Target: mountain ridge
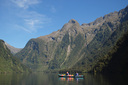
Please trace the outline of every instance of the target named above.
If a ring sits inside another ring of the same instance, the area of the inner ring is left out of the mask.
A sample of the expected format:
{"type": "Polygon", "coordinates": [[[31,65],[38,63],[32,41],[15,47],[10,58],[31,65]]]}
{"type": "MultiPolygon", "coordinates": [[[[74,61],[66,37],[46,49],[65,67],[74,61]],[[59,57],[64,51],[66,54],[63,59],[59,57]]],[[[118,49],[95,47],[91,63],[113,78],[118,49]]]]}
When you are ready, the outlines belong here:
{"type": "Polygon", "coordinates": [[[106,15],[97,19],[93,22],[87,24],[83,24],[81,25],[74,19],[69,20],[69,22],[65,24],[64,25],[61,29],[57,31],[45,36],[41,36],[37,38],[29,40],[24,49],[23,49],[18,53],[16,55],[24,64],[32,68],[33,69],[40,71],[51,69],[58,69],[71,68],[75,65],[77,64],[78,66],[77,62],[81,61],[82,59],[85,60],[83,63],[83,66],[85,66],[84,63],[85,62],[92,63],[89,61],[95,58],[87,56],[90,55],[91,52],[94,53],[93,50],[97,49],[98,46],[102,46],[102,44],[100,45],[97,43],[104,43],[117,29],[121,24],[123,22],[126,20],[127,20],[128,10],[128,5],[127,7],[123,9],[118,12],[114,12],[106,15]],[[94,47],[94,48],[91,47],[95,46],[94,47]]]}

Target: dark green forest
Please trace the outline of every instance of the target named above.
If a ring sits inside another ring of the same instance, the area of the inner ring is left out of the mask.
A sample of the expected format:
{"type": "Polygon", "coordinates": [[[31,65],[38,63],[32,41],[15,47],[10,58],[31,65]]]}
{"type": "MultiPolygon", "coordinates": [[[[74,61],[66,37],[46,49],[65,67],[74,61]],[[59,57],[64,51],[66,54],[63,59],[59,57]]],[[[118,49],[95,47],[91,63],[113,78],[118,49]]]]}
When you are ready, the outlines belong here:
{"type": "MultiPolygon", "coordinates": [[[[125,74],[128,73],[128,67],[127,69],[128,63],[128,53],[127,55],[128,51],[128,31],[126,30],[123,31],[126,32],[121,38],[119,38],[116,44],[113,48],[114,49],[110,50],[108,54],[104,55],[105,56],[101,58],[98,62],[93,69],[93,72],[109,73],[121,73],[125,74]]],[[[128,21],[126,21],[126,22],[122,24],[122,26],[123,28],[121,29],[124,29],[128,28],[128,21]]]]}

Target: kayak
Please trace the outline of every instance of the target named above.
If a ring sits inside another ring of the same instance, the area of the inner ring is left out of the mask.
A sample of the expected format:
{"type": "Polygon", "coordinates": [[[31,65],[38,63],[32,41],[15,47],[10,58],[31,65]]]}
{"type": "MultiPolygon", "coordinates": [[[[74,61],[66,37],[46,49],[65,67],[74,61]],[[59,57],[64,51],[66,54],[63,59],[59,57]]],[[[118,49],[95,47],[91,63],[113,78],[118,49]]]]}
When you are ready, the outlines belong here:
{"type": "Polygon", "coordinates": [[[58,74],[59,77],[72,77],[79,78],[83,78],[85,76],[81,75],[76,75],[78,76],[72,75],[68,75],[62,74],[58,74]]]}
{"type": "Polygon", "coordinates": [[[68,75],[62,74],[58,74],[59,77],[74,77],[74,75],[68,75]]]}
{"type": "Polygon", "coordinates": [[[77,75],[79,76],[75,76],[75,78],[83,78],[85,76],[81,75],[77,75]]]}

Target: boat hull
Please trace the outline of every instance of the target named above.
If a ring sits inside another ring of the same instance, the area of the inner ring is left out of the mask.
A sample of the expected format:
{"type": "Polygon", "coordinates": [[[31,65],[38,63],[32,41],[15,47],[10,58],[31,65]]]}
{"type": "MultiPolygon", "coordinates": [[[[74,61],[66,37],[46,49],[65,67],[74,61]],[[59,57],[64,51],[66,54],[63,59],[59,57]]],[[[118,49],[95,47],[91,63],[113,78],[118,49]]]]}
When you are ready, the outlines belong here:
{"type": "Polygon", "coordinates": [[[81,75],[77,75],[79,76],[75,76],[75,78],[83,78],[85,76],[81,75]]]}
{"type": "Polygon", "coordinates": [[[84,76],[83,75],[73,76],[75,75],[70,75],[58,74],[59,77],[70,77],[79,78],[83,78],[84,76]]]}
{"type": "Polygon", "coordinates": [[[74,77],[74,75],[70,75],[58,74],[59,77],[74,77]]]}

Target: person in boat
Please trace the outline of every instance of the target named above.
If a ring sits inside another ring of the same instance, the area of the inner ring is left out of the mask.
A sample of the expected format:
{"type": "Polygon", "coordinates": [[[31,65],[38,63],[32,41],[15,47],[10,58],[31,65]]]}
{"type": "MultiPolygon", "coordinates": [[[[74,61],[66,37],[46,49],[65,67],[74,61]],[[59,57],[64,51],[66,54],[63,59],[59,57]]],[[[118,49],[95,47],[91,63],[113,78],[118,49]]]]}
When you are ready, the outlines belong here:
{"type": "Polygon", "coordinates": [[[67,75],[69,75],[68,71],[66,74],[67,75]]]}
{"type": "Polygon", "coordinates": [[[77,71],[75,75],[76,76],[78,76],[79,75],[77,71]]]}

